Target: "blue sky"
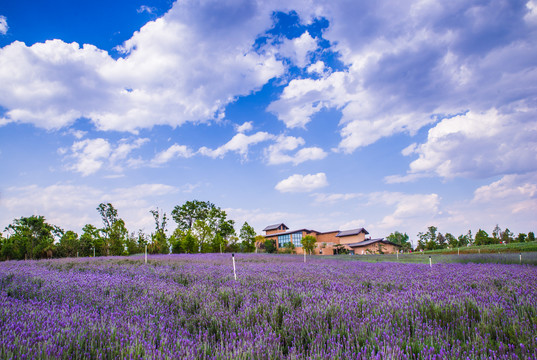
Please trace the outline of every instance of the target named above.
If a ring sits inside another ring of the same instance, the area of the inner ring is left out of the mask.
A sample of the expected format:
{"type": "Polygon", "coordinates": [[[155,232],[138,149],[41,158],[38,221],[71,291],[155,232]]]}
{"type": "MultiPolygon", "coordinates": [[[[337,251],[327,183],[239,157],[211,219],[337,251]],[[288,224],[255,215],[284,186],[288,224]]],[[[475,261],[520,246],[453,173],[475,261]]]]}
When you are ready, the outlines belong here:
{"type": "Polygon", "coordinates": [[[316,1],[134,1],[107,2],[31,1],[3,1],[0,10],[0,227],[5,228],[14,218],[39,214],[65,229],[80,231],[84,224],[101,222],[95,209],[100,202],[113,202],[131,231],[153,229],[150,210],[158,207],[169,214],[174,206],[193,199],[208,200],[225,209],[238,227],[246,220],[260,233],[266,225],[283,222],[292,228],[311,228],[321,231],[364,227],[376,238],[396,231],[407,232],[413,239],[430,225],[457,235],[482,228],[490,233],[496,224],[515,232],[537,231],[537,1],[316,1]]]}

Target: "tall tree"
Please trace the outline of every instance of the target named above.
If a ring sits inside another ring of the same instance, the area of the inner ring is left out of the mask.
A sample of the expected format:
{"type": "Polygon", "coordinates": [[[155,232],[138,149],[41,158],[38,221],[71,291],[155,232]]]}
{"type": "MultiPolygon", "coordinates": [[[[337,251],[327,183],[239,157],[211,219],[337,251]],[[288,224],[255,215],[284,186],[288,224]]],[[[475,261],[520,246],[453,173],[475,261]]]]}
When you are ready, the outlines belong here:
{"type": "Polygon", "coordinates": [[[241,247],[244,252],[251,252],[255,251],[255,239],[256,233],[253,227],[251,226],[246,222],[245,221],[243,225],[241,228],[240,232],[239,237],[241,240],[241,247]]]}
{"type": "Polygon", "coordinates": [[[499,241],[501,237],[501,233],[502,233],[501,229],[497,223],[492,232],[493,238],[494,239],[496,240],[495,243],[499,242],[499,241]]]}
{"type": "Polygon", "coordinates": [[[475,245],[487,245],[491,243],[491,240],[487,232],[481,229],[479,229],[475,237],[475,245]]]}
{"type": "Polygon", "coordinates": [[[514,234],[507,228],[501,233],[501,242],[506,244],[509,243],[513,242],[513,238],[514,234]]]}
{"type": "Polygon", "coordinates": [[[69,230],[70,231],[65,232],[61,238],[56,248],[58,253],[58,256],[63,257],[74,257],[79,254],[80,246],[80,242],[78,236],[78,234],[73,231],[69,230]]]}
{"type": "Polygon", "coordinates": [[[110,238],[112,230],[114,223],[118,221],[118,213],[111,203],[101,203],[97,208],[97,210],[101,216],[104,225],[102,229],[104,244],[104,248],[106,256],[110,255],[110,243],[111,239],[110,238]]]}
{"type": "Polygon", "coordinates": [[[168,240],[165,233],[167,221],[167,217],[165,212],[160,212],[158,208],[155,210],[150,210],[150,213],[153,215],[156,227],[155,233],[152,234],[151,253],[160,253],[169,254],[169,247],[168,240]]]}
{"type": "Polygon", "coordinates": [[[527,242],[531,242],[535,241],[535,236],[534,232],[530,232],[529,231],[528,236],[526,240],[527,242]]]}
{"type": "Polygon", "coordinates": [[[80,238],[80,248],[81,256],[93,256],[95,248],[95,256],[101,256],[105,254],[104,242],[100,235],[100,230],[91,224],[87,224],[82,228],[83,232],[80,238]]]}
{"type": "Polygon", "coordinates": [[[446,241],[448,245],[452,248],[458,247],[459,245],[459,243],[456,237],[450,233],[446,233],[445,236],[446,241]]]}
{"type": "Polygon", "coordinates": [[[202,201],[194,200],[192,201],[188,201],[184,204],[180,206],[176,206],[172,212],[172,217],[177,224],[179,229],[186,233],[187,231],[192,230],[197,221],[204,222],[211,230],[211,237],[219,233],[224,239],[228,240],[230,236],[234,235],[235,233],[233,220],[228,220],[226,212],[208,201],[204,202],[202,201]]]}

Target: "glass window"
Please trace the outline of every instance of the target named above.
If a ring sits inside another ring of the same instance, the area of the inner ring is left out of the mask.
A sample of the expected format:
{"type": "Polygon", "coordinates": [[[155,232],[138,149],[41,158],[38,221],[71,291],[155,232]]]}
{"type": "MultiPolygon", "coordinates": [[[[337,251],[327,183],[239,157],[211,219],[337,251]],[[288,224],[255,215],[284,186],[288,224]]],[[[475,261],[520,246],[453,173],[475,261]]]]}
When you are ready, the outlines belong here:
{"type": "Polygon", "coordinates": [[[286,244],[290,242],[290,234],[285,234],[287,235],[279,235],[278,238],[278,247],[281,248],[285,247],[285,243],[286,244]]]}
{"type": "Polygon", "coordinates": [[[293,233],[292,236],[292,241],[295,247],[302,247],[302,242],[301,244],[302,236],[302,232],[297,232],[299,233],[293,233]]]}

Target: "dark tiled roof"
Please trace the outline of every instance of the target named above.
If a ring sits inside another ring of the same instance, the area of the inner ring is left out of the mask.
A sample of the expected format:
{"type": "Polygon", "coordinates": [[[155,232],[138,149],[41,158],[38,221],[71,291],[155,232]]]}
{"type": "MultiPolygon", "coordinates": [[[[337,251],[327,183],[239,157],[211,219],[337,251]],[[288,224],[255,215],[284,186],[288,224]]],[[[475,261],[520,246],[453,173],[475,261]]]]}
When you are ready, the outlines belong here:
{"type": "Polygon", "coordinates": [[[343,244],[350,247],[361,247],[376,243],[381,242],[385,244],[390,244],[401,247],[399,246],[401,245],[396,244],[384,239],[385,238],[380,238],[376,239],[370,239],[360,242],[348,244],[343,244]]]}
{"type": "Polygon", "coordinates": [[[365,235],[370,234],[363,228],[357,228],[359,229],[355,229],[343,231],[339,231],[339,233],[335,236],[338,237],[342,237],[346,236],[357,235],[363,232],[365,235]]]}
{"type": "Polygon", "coordinates": [[[265,237],[270,237],[282,235],[292,234],[304,231],[308,233],[315,233],[320,234],[317,231],[308,229],[300,229],[296,230],[291,230],[283,232],[270,234],[269,235],[265,235],[265,237]]]}
{"type": "Polygon", "coordinates": [[[283,228],[289,229],[284,223],[280,223],[278,224],[270,225],[268,226],[264,229],[262,230],[265,231],[275,230],[277,229],[282,225],[285,227],[283,228]]]}

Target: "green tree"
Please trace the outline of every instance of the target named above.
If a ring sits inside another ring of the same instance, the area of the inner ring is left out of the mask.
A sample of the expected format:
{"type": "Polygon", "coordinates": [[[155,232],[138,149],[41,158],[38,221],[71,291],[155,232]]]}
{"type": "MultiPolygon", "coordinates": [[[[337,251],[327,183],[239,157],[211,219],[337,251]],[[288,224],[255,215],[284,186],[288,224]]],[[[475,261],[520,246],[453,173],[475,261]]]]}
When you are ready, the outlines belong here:
{"type": "Polygon", "coordinates": [[[55,229],[52,225],[48,224],[43,216],[35,216],[23,217],[14,220],[12,224],[9,225],[5,228],[9,235],[9,240],[6,244],[6,255],[11,259],[35,259],[47,257],[53,249],[54,238],[53,233],[55,229]]]}
{"type": "Polygon", "coordinates": [[[487,232],[481,229],[479,229],[475,237],[475,245],[487,245],[491,243],[491,240],[487,232]]]}
{"type": "Polygon", "coordinates": [[[210,242],[215,234],[212,229],[208,223],[199,219],[195,221],[195,222],[191,231],[193,235],[197,238],[199,248],[199,252],[206,253],[210,252],[211,250],[210,242]]]}
{"type": "Polygon", "coordinates": [[[109,233],[109,249],[111,255],[118,256],[125,255],[125,246],[128,236],[128,231],[126,227],[123,219],[118,219],[120,220],[115,221],[112,226],[109,233]]]}
{"type": "Polygon", "coordinates": [[[445,236],[447,244],[452,248],[455,248],[459,246],[459,242],[455,236],[450,233],[446,233],[445,236]]]}
{"type": "Polygon", "coordinates": [[[276,247],[275,240],[271,239],[266,239],[264,242],[265,251],[268,253],[275,253],[277,249],[276,247]]]}
{"type": "Polygon", "coordinates": [[[253,227],[251,226],[246,222],[245,222],[241,228],[239,237],[241,241],[241,247],[244,252],[251,252],[255,251],[255,239],[256,233],[253,227]]]}
{"type": "Polygon", "coordinates": [[[502,231],[498,224],[496,224],[492,232],[493,238],[495,240],[494,243],[498,243],[500,240],[502,231]]]}
{"type": "Polygon", "coordinates": [[[533,232],[529,232],[528,235],[527,239],[526,240],[527,242],[531,242],[535,241],[535,234],[533,232]]]}
{"type": "Polygon", "coordinates": [[[418,233],[418,246],[415,250],[433,250],[439,247],[437,241],[437,227],[433,226],[429,226],[427,232],[425,233],[421,233],[423,232],[418,233]]]}
{"type": "Polygon", "coordinates": [[[125,245],[126,246],[126,250],[129,255],[144,253],[145,249],[145,244],[141,243],[140,239],[141,237],[144,241],[145,239],[145,235],[141,229],[140,229],[138,233],[138,235],[134,232],[133,232],[127,237],[125,245]]]}
{"type": "Polygon", "coordinates": [[[226,251],[227,243],[226,241],[219,232],[212,238],[211,242],[210,247],[211,245],[211,251],[215,253],[222,252],[226,251]]]}
{"type": "Polygon", "coordinates": [[[103,247],[104,243],[100,237],[99,230],[95,226],[90,224],[86,224],[82,229],[83,232],[81,236],[80,235],[79,246],[80,256],[86,257],[93,256],[93,250],[95,246],[95,255],[98,256],[103,255],[103,247]]]}
{"type": "MultiPolygon", "coordinates": [[[[194,200],[192,201],[188,201],[184,204],[180,206],[176,206],[172,212],[172,217],[177,224],[177,227],[185,233],[188,231],[194,231],[194,227],[197,222],[204,222],[206,227],[198,226],[197,231],[203,231],[204,236],[206,232],[206,228],[211,229],[206,235],[206,241],[201,243],[202,246],[218,233],[226,240],[229,240],[229,237],[235,235],[234,225],[234,221],[227,219],[227,213],[208,201],[204,202],[202,201],[194,200]]],[[[208,251],[210,251],[210,247],[206,247],[208,251]]]]}
{"type": "Polygon", "coordinates": [[[409,240],[409,236],[405,233],[404,234],[397,231],[394,232],[387,236],[386,240],[401,246],[403,251],[407,251],[411,249],[412,248],[411,244],[409,240]]]}
{"type": "Polygon", "coordinates": [[[501,234],[500,238],[502,243],[509,243],[513,242],[513,237],[514,235],[507,227],[501,234]]]}
{"type": "Polygon", "coordinates": [[[524,233],[519,233],[515,240],[516,242],[521,243],[526,241],[527,235],[524,233]]]}
{"type": "Polygon", "coordinates": [[[438,233],[436,240],[437,246],[437,248],[442,249],[446,248],[447,246],[447,242],[445,237],[442,233],[438,233]]]}
{"type": "Polygon", "coordinates": [[[187,253],[194,254],[199,252],[199,246],[197,238],[189,231],[187,231],[187,232],[182,243],[183,245],[184,251],[187,253]]]}
{"type": "Polygon", "coordinates": [[[103,235],[102,238],[103,241],[104,255],[109,256],[110,254],[110,236],[112,231],[112,227],[114,223],[118,220],[118,214],[116,210],[111,203],[100,203],[97,208],[103,222],[103,227],[101,231],[103,235]]]}
{"type": "Polygon", "coordinates": [[[317,241],[316,238],[311,235],[307,235],[302,238],[301,243],[304,251],[307,253],[309,252],[311,254],[313,251],[315,247],[317,241]]]}
{"type": "Polygon", "coordinates": [[[78,239],[78,234],[73,231],[69,231],[65,232],[61,238],[58,245],[56,247],[58,257],[76,257],[79,252],[80,244],[79,237],[78,239]]]}
{"type": "Polygon", "coordinates": [[[166,231],[167,217],[165,212],[161,213],[157,207],[157,210],[150,210],[150,212],[153,216],[155,223],[156,229],[151,238],[152,240],[149,252],[153,254],[159,253],[162,254],[169,254],[169,245],[167,237],[165,231],[166,231]]]}

